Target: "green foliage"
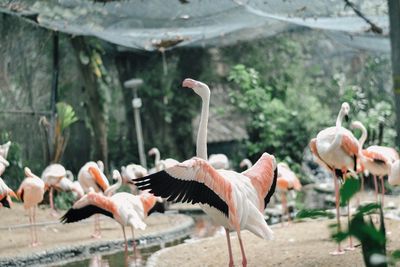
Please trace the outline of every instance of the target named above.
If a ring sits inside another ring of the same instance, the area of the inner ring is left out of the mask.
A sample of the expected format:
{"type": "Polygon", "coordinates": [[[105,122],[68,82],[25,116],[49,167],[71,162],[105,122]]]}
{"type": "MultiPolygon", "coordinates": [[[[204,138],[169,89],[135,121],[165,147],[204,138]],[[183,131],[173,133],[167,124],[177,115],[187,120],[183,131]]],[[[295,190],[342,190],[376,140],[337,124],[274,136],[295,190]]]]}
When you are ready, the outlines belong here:
{"type": "Polygon", "coordinates": [[[383,211],[380,205],[372,204],[374,205],[361,206],[354,215],[350,222],[349,227],[346,231],[337,232],[332,234],[332,238],[338,242],[342,241],[350,236],[356,237],[361,243],[364,261],[364,262],[367,267],[374,266],[387,266],[386,251],[386,234],[384,220],[383,211]],[[379,211],[381,224],[379,228],[376,228],[372,221],[371,217],[367,220],[364,219],[372,212],[376,212],[377,208],[379,211]]]}
{"type": "Polygon", "coordinates": [[[361,186],[360,181],[359,179],[353,178],[348,178],[344,181],[346,182],[341,186],[340,191],[340,204],[341,206],[345,206],[347,205],[349,200],[358,192],[359,192],[361,186]]]}
{"type": "Polygon", "coordinates": [[[273,88],[263,83],[258,72],[252,68],[248,68],[243,65],[237,65],[232,68],[228,79],[233,82],[239,88],[230,93],[231,102],[242,112],[249,117],[247,128],[250,137],[246,145],[250,155],[256,158],[264,151],[274,154],[281,161],[285,160],[291,167],[295,165],[295,169],[300,170],[299,164],[302,160],[304,146],[308,143],[315,128],[323,124],[327,114],[322,108],[317,99],[311,95],[306,95],[297,88],[293,88],[286,84],[284,88],[273,88]]]}
{"type": "Polygon", "coordinates": [[[324,217],[330,218],[334,218],[335,216],[333,213],[322,209],[303,209],[298,212],[296,216],[296,219],[304,219],[309,218],[314,219],[324,217]]]}
{"type": "Polygon", "coordinates": [[[72,124],[79,120],[78,119],[73,108],[69,104],[62,102],[56,103],[57,117],[60,129],[61,133],[62,132],[72,124]]]}
{"type": "Polygon", "coordinates": [[[66,210],[72,207],[72,206],[75,201],[73,194],[70,192],[57,192],[55,195],[54,202],[55,206],[59,209],[64,210],[66,210]]]}

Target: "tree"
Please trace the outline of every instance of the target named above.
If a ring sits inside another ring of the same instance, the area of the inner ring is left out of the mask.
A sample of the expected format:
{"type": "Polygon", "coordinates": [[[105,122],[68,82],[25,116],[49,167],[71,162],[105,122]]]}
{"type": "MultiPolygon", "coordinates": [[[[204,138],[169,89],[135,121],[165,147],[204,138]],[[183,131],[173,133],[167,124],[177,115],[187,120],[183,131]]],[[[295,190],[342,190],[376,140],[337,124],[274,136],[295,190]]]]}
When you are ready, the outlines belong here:
{"type": "Polygon", "coordinates": [[[396,121],[397,119],[396,128],[397,134],[396,145],[400,147],[400,0],[388,0],[389,11],[390,27],[391,51],[392,66],[393,88],[394,93],[395,97],[396,115],[396,121]]]}

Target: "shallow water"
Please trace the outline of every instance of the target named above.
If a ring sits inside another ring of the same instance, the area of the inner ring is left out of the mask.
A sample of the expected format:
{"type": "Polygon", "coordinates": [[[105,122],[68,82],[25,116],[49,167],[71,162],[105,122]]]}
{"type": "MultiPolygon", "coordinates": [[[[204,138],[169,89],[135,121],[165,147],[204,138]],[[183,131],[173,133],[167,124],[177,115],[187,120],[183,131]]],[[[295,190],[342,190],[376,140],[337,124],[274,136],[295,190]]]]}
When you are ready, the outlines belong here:
{"type": "Polygon", "coordinates": [[[186,241],[195,240],[200,238],[212,236],[222,231],[223,233],[223,228],[219,226],[215,226],[211,221],[208,216],[203,214],[195,215],[190,215],[194,218],[195,224],[190,235],[184,238],[175,241],[153,246],[148,248],[138,249],[136,260],[133,259],[133,252],[130,246],[128,253],[129,257],[125,257],[125,252],[123,251],[118,252],[101,254],[97,254],[89,259],[80,260],[73,262],[61,265],[57,265],[55,266],[74,267],[84,267],[89,266],[93,267],[98,266],[104,267],[113,266],[145,266],[147,260],[151,255],[157,251],[166,247],[174,246],[182,243],[186,241]],[[127,262],[124,261],[128,258],[127,262]]]}

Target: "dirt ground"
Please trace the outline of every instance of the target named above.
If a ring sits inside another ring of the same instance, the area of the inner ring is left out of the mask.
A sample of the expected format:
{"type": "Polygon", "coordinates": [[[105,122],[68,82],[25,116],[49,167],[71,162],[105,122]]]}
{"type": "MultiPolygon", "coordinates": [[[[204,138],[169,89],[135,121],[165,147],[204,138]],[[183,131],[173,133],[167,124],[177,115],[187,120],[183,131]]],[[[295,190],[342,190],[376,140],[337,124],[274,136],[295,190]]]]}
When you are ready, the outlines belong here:
{"type": "MultiPolygon", "coordinates": [[[[58,223],[59,219],[65,211],[61,211],[59,217],[54,217],[50,215],[50,210],[42,207],[37,210],[37,227],[40,246],[34,248],[30,247],[29,217],[23,208],[21,204],[14,203],[12,209],[0,208],[0,241],[0,257],[24,256],[30,254],[54,248],[60,248],[67,245],[87,244],[93,242],[122,239],[123,237],[120,225],[110,218],[101,215],[101,219],[102,239],[94,239],[90,236],[94,229],[94,224],[93,217],[80,222],[65,225],[58,223]]],[[[147,227],[145,231],[135,230],[135,238],[147,235],[152,235],[176,225],[182,224],[183,216],[176,214],[167,216],[158,214],[153,214],[146,219],[147,227]]],[[[127,230],[127,238],[131,237],[131,231],[127,230]]]]}
{"type": "MultiPolygon", "coordinates": [[[[338,256],[330,256],[329,252],[335,250],[335,245],[329,238],[330,234],[328,225],[335,220],[325,220],[323,221],[310,221],[296,223],[283,227],[279,225],[272,226],[275,234],[275,239],[271,241],[263,240],[248,231],[242,231],[242,236],[248,261],[248,266],[283,266],[288,267],[293,266],[339,266],[344,267],[350,266],[354,267],[359,266],[364,266],[360,246],[353,251],[347,251],[344,255],[338,256]]],[[[174,247],[167,248],[158,252],[149,262],[151,267],[188,266],[192,267],[199,266],[228,266],[228,255],[225,235],[221,233],[219,236],[199,240],[195,242],[182,244],[174,247]]],[[[388,236],[388,250],[400,249],[400,221],[386,220],[388,236]]],[[[241,266],[241,256],[239,244],[237,237],[235,233],[231,233],[231,237],[235,266],[241,266]]],[[[347,241],[342,245],[348,245],[347,241]]],[[[354,244],[358,244],[357,240],[354,244]]]]}

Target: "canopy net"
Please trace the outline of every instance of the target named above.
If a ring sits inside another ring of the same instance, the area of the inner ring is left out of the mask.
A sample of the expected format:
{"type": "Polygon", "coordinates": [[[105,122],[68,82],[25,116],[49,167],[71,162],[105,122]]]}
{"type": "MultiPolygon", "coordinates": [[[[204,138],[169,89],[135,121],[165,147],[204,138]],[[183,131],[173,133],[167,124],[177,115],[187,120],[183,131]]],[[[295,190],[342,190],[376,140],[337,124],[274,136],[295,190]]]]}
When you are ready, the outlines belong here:
{"type": "Polygon", "coordinates": [[[329,36],[337,41],[352,47],[387,52],[391,51],[388,36],[387,0],[351,1],[353,8],[344,0],[220,0],[151,0],[147,1],[137,0],[113,1],[65,0],[52,1],[42,0],[0,0],[0,12],[20,16],[31,22],[52,30],[76,35],[93,36],[123,47],[147,51],[164,50],[185,46],[226,46],[237,42],[276,35],[281,32],[301,27],[307,27],[326,31],[329,36]],[[361,12],[363,19],[357,11],[361,12]]]}

